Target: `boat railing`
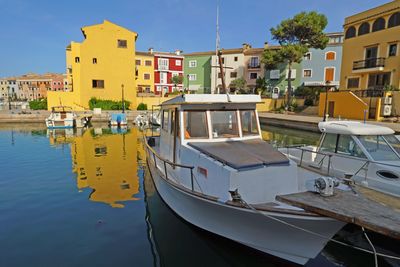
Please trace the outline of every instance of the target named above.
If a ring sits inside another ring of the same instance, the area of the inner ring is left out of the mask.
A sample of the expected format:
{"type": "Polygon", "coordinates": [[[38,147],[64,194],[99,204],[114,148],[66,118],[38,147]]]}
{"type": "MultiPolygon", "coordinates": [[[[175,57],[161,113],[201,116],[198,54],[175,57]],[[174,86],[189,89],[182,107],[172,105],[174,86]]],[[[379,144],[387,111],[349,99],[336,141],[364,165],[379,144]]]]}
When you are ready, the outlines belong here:
{"type": "Polygon", "coordinates": [[[329,176],[334,175],[336,171],[340,169],[345,172],[345,177],[350,179],[358,175],[364,170],[365,178],[366,180],[369,168],[373,164],[377,164],[381,166],[384,166],[397,169],[400,174],[400,165],[378,161],[371,160],[364,158],[353,157],[347,155],[327,152],[321,151],[315,151],[310,149],[303,145],[294,145],[292,146],[288,146],[281,150],[287,156],[292,159],[295,159],[300,167],[310,167],[321,170],[324,174],[329,176]],[[349,159],[354,160],[360,162],[361,166],[352,166],[355,167],[347,172],[344,166],[340,166],[340,168],[335,168],[338,166],[334,166],[334,158],[338,158],[349,159]]]}
{"type": "MultiPolygon", "coordinates": [[[[145,136],[144,144],[145,143],[148,158],[152,158],[155,168],[161,170],[166,180],[169,180],[169,176],[167,168],[168,165],[174,169],[176,168],[180,168],[185,169],[190,171],[190,180],[191,188],[190,188],[192,192],[196,192],[195,188],[194,187],[194,182],[195,178],[193,172],[194,166],[185,165],[172,162],[171,161],[160,156],[148,143],[145,136]],[[157,158],[162,164],[162,169],[158,168],[157,162],[157,158]]],[[[174,182],[179,182],[179,180],[175,178],[174,182]]],[[[197,182],[197,184],[200,189],[201,190],[200,186],[197,182]]]]}

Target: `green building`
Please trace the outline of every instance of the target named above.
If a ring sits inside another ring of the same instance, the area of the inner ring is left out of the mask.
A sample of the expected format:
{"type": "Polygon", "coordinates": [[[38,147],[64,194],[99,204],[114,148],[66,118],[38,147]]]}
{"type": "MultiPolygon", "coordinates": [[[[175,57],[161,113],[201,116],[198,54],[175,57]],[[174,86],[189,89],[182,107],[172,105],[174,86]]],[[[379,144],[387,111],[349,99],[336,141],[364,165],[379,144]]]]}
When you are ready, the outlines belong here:
{"type": "Polygon", "coordinates": [[[211,58],[216,52],[194,52],[196,53],[185,54],[184,63],[184,88],[188,89],[197,93],[211,93],[211,58]]]}
{"type": "MultiPolygon", "coordinates": [[[[270,70],[266,70],[265,74],[265,78],[268,90],[271,91],[275,88],[279,88],[280,96],[284,95],[288,87],[288,64],[278,64],[277,68],[270,70]]],[[[291,87],[292,85],[293,93],[301,84],[301,65],[295,62],[292,66],[291,80],[292,82],[291,87]]]]}

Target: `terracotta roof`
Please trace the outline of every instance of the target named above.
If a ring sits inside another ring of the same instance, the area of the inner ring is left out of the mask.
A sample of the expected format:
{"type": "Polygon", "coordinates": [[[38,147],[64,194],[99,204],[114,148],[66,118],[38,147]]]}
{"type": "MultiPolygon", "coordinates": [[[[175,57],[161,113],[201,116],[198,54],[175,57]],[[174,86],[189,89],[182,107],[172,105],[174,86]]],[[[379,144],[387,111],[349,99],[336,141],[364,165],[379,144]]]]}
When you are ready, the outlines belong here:
{"type": "Polygon", "coordinates": [[[136,51],[135,54],[137,55],[150,56],[154,56],[154,52],[152,55],[150,52],[136,51]]]}

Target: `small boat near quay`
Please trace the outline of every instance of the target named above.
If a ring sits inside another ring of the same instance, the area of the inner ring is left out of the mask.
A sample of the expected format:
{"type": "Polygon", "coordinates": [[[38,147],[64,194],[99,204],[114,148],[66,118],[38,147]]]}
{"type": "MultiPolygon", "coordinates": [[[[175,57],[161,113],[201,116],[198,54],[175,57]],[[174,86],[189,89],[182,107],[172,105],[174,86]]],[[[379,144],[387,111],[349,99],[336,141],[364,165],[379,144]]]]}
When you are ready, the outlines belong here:
{"type": "Polygon", "coordinates": [[[343,227],[345,223],[328,217],[322,216],[277,201],[275,196],[307,191],[313,186],[316,179],[322,176],[317,173],[299,169],[296,162],[288,158],[261,138],[261,134],[256,105],[261,100],[259,95],[181,95],[161,104],[161,125],[160,136],[146,138],[147,162],[152,179],[159,194],[166,204],[183,219],[196,226],[263,252],[303,265],[318,255],[330,238],[343,227]]]}
{"type": "Polygon", "coordinates": [[[109,125],[112,127],[127,127],[128,123],[127,117],[126,113],[122,112],[124,113],[114,113],[110,115],[109,121],[109,125]]]}
{"type": "Polygon", "coordinates": [[[75,123],[77,116],[73,111],[71,107],[63,106],[57,106],[52,108],[52,111],[48,118],[45,119],[46,124],[47,128],[51,129],[64,128],[74,128],[76,124],[75,123]]]}
{"type": "Polygon", "coordinates": [[[351,180],[360,185],[388,194],[400,197],[400,141],[394,134],[393,130],[387,127],[354,121],[328,121],[319,123],[319,128],[322,133],[318,146],[300,146],[281,148],[280,151],[303,167],[310,169],[323,174],[351,180]]]}

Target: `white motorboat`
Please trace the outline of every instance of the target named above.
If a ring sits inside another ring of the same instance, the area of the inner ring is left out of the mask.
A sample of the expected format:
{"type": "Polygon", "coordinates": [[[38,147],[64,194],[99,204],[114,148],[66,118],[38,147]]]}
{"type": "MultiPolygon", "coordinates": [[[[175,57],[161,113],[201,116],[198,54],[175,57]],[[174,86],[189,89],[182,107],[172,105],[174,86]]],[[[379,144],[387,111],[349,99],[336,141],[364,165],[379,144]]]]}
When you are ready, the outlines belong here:
{"type": "Polygon", "coordinates": [[[128,122],[126,113],[122,112],[123,113],[112,113],[109,118],[109,125],[112,127],[127,127],[128,122]]]}
{"type": "Polygon", "coordinates": [[[304,167],[309,167],[316,171],[341,178],[351,179],[356,183],[378,191],[400,197],[400,141],[394,134],[393,130],[387,127],[354,121],[328,121],[319,123],[319,128],[322,133],[318,146],[308,146],[285,148],[279,150],[286,154],[292,159],[304,167]]]}
{"type": "Polygon", "coordinates": [[[299,168],[296,164],[270,145],[262,140],[256,105],[261,100],[259,95],[208,95],[193,94],[176,97],[161,104],[162,119],[160,137],[151,137],[146,140],[147,163],[156,188],[161,197],[170,208],[186,221],[201,228],[266,253],[303,265],[310,259],[316,257],[328,241],[345,223],[330,218],[319,216],[274,200],[277,195],[307,191],[307,182],[317,178],[318,174],[299,168]]]}
{"type": "Polygon", "coordinates": [[[73,128],[75,125],[76,114],[73,111],[71,107],[63,106],[55,106],[57,107],[52,107],[52,111],[49,117],[45,120],[47,128],[51,129],[62,128],[73,128]]]}

